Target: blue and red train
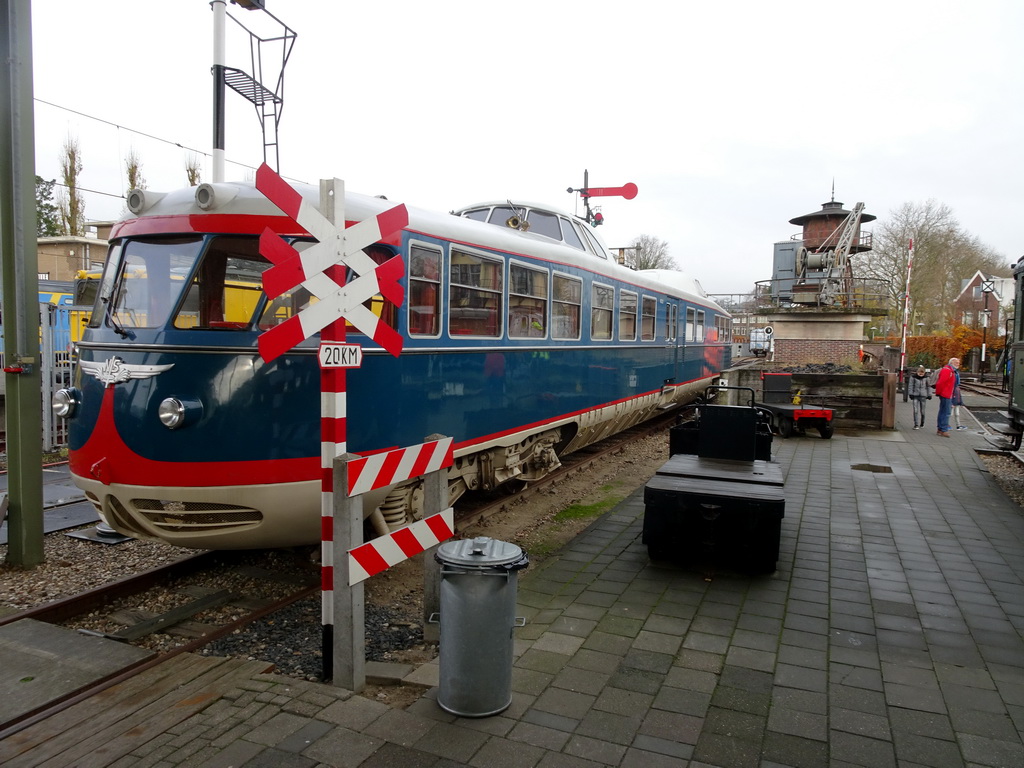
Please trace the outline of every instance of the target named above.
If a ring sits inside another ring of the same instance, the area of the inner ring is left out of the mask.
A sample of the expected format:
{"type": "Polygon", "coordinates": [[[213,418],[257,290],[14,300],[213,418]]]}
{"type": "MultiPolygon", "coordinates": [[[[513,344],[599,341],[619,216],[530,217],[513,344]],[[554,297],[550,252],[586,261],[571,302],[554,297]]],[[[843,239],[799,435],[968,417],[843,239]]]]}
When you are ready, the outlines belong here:
{"type": "MultiPolygon", "coordinates": [[[[316,338],[265,364],[256,349],[259,335],[307,306],[311,298],[301,287],[271,301],[262,290],[261,275],[270,265],[259,253],[259,234],[268,227],[299,248],[312,239],[250,184],[217,183],[160,195],[135,191],[128,200],[133,215],[116,225],[91,320],[81,340],[73,385],[56,394],[54,410],[69,420],[70,471],[109,525],[128,535],[197,548],[259,548],[314,544],[320,541],[320,384],[316,338]]],[[[618,264],[585,220],[549,208],[503,202],[442,214],[411,208],[405,229],[365,250],[379,264],[399,253],[405,264],[403,307],[378,297],[367,304],[403,336],[403,353],[396,359],[350,328],[347,341],[364,345],[362,365],[347,374],[348,450],[361,455],[418,444],[434,434],[454,437],[455,461],[449,472],[450,495],[539,479],[559,465],[559,457],[697,397],[730,363],[730,317],[681,272],[632,270],[618,264]]],[[[363,501],[374,530],[383,533],[421,516],[420,481],[409,481],[363,501]]],[[[345,209],[350,224],[381,213],[395,204],[382,199],[347,193],[345,209]]],[[[319,190],[299,186],[300,193],[317,205],[319,190]]]]}

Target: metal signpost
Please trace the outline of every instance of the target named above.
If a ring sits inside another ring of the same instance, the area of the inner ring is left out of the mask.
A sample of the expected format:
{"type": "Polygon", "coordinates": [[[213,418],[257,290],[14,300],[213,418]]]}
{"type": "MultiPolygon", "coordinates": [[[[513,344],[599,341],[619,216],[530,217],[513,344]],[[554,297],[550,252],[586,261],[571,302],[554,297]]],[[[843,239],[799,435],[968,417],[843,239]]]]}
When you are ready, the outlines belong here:
{"type": "Polygon", "coordinates": [[[256,188],[319,242],[300,253],[267,228],[260,237],[260,252],[274,264],[263,273],[263,288],[270,300],[301,286],[320,299],[260,336],[258,343],[261,358],[267,363],[318,332],[322,335],[318,355],[321,372],[321,480],[323,677],[356,692],[364,687],[365,626],[363,580],[454,535],[453,510],[447,506],[447,486],[442,471],[453,462],[453,440],[449,437],[368,457],[347,454],[346,370],[361,366],[362,346],[346,343],[346,323],[353,325],[397,358],[402,350],[403,338],[363,304],[379,293],[398,307],[404,302],[404,263],[399,255],[378,266],[362,249],[403,229],[409,222],[404,205],[345,228],[343,182],[321,180],[319,209],[315,209],[265,164],[257,171],[256,188]],[[423,508],[436,514],[363,545],[361,493],[427,474],[427,498],[423,508]],[[359,276],[346,283],[346,268],[359,276]]]}
{"type": "MultiPolygon", "coordinates": [[[[379,292],[399,307],[404,301],[404,290],[397,280],[404,272],[403,260],[398,255],[379,267],[362,249],[406,226],[409,214],[402,205],[347,229],[344,211],[344,184],[338,179],[320,181],[320,210],[316,209],[265,163],[257,171],[256,188],[319,242],[300,253],[268,228],[260,237],[260,253],[274,263],[263,275],[264,289],[270,300],[301,285],[321,299],[260,336],[258,344],[261,357],[267,363],[316,333],[321,331],[320,359],[329,362],[355,362],[356,355],[346,351],[346,321],[351,323],[397,357],[402,351],[402,337],[362,304],[379,292]],[[350,268],[360,277],[346,285],[346,267],[350,268]]],[[[346,422],[346,366],[329,364],[321,368],[321,413],[322,614],[324,679],[333,677],[334,621],[334,538],[336,521],[350,526],[351,520],[334,521],[334,459],[347,453],[346,422]]],[[[362,618],[362,589],[359,585],[351,591],[347,624],[362,618]]],[[[358,524],[361,536],[362,514],[359,504],[358,524]]]]}

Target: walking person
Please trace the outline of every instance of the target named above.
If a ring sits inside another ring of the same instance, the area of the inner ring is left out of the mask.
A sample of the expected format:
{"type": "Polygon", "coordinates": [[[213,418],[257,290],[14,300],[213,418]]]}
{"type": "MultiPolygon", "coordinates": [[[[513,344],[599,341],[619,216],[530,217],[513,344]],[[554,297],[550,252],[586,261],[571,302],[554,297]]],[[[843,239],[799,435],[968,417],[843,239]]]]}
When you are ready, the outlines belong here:
{"type": "Polygon", "coordinates": [[[951,401],[951,406],[955,424],[956,431],[963,431],[969,428],[961,423],[961,407],[963,403],[960,386],[959,373],[957,372],[955,384],[951,401]]]}
{"type": "Polygon", "coordinates": [[[912,402],[914,421],[913,429],[917,430],[925,426],[925,401],[931,399],[932,388],[924,366],[920,366],[915,373],[910,376],[908,384],[908,395],[912,402]]]}
{"type": "Polygon", "coordinates": [[[950,426],[949,421],[952,408],[952,401],[954,390],[959,386],[959,376],[958,371],[960,360],[954,357],[949,360],[947,364],[940,369],[935,386],[935,394],[940,398],[937,422],[937,435],[949,438],[950,426]]]}

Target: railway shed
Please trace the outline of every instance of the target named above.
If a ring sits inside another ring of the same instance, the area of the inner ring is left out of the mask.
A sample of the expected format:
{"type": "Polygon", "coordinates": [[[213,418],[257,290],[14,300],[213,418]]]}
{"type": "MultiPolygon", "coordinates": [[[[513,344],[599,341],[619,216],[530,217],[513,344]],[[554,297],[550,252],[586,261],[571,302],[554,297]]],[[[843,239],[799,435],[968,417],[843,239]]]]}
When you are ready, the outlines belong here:
{"type": "Polygon", "coordinates": [[[0,740],[0,762],[7,766],[361,766],[505,767],[847,765],[1020,766],[1024,759],[1024,515],[994,482],[975,451],[987,447],[980,425],[943,439],[930,430],[912,431],[910,404],[897,405],[897,429],[775,441],[774,453],[785,474],[786,510],[776,573],[751,577],[705,564],[696,568],[651,561],[641,541],[643,488],[593,524],[557,556],[525,572],[519,586],[519,612],[529,620],[517,635],[513,704],[498,717],[459,719],[436,706],[429,667],[410,672],[426,685],[422,696],[404,711],[339,689],[263,672],[242,662],[180,662],[171,670],[150,669],[148,684],[136,682],[16,731],[0,740]]]}

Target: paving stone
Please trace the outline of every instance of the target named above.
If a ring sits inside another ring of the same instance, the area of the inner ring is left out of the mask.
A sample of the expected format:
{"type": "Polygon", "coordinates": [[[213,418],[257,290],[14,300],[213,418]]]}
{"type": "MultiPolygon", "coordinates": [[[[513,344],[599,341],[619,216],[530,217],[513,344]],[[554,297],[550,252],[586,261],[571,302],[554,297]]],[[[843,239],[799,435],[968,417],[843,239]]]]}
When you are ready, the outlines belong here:
{"type": "Polygon", "coordinates": [[[244,758],[243,754],[236,753],[229,756],[226,750],[216,757],[217,761],[228,760],[224,762],[215,762],[211,760],[201,764],[201,768],[232,768],[237,765],[241,765],[243,760],[245,768],[314,768],[318,764],[316,759],[279,749],[269,748],[262,751],[250,758],[244,758]]]}
{"type": "Polygon", "coordinates": [[[762,746],[762,741],[748,741],[720,734],[707,732],[702,734],[695,748],[693,755],[694,760],[718,766],[729,766],[733,768],[758,768],[760,761],[762,746]]]}
{"type": "Polygon", "coordinates": [[[578,735],[624,745],[631,744],[642,722],[642,712],[627,715],[593,709],[582,718],[575,732],[578,735]]]}
{"type": "Polygon", "coordinates": [[[245,736],[247,740],[270,746],[274,745],[292,735],[310,723],[309,719],[286,713],[278,713],[245,736]]]}
{"type": "Polygon", "coordinates": [[[573,735],[563,751],[567,754],[605,765],[617,766],[621,763],[627,748],[622,745],[585,736],[573,735]]]}
{"type": "MultiPolygon", "coordinates": [[[[439,764],[436,756],[393,743],[386,743],[370,757],[358,764],[360,768],[401,768],[436,768],[439,764]]],[[[247,764],[244,768],[250,768],[247,764]]]]}
{"type": "Polygon", "coordinates": [[[835,759],[870,768],[895,768],[896,764],[894,745],[890,742],[837,731],[831,731],[829,739],[830,756],[835,759]]]}
{"type": "Polygon", "coordinates": [[[334,726],[327,722],[312,720],[295,732],[275,745],[276,749],[296,753],[300,753],[318,739],[330,731],[334,726]]]}
{"type": "Polygon", "coordinates": [[[588,712],[596,699],[596,696],[554,688],[550,688],[539,696],[533,708],[579,720],[588,712]]]}
{"type": "Polygon", "coordinates": [[[370,736],[405,747],[410,747],[420,738],[432,729],[436,721],[404,710],[392,709],[365,727],[362,732],[370,736]]]}
{"type": "Polygon", "coordinates": [[[557,674],[551,684],[556,687],[587,694],[597,695],[603,690],[611,675],[608,673],[582,669],[578,667],[568,666],[557,674]]]}
{"type": "Polygon", "coordinates": [[[894,738],[897,757],[901,764],[910,763],[941,768],[953,768],[964,765],[964,759],[959,746],[956,742],[911,734],[896,732],[894,738]]]}
{"type": "Polygon", "coordinates": [[[356,766],[384,745],[383,741],[362,734],[344,727],[338,726],[314,742],[302,753],[303,757],[308,757],[329,765],[349,765],[356,766]],[[338,756],[344,756],[344,763],[339,763],[338,756]]]}
{"type": "Polygon", "coordinates": [[[468,763],[475,768],[532,768],[537,765],[545,754],[545,749],[527,743],[510,741],[506,739],[492,736],[471,759],[468,763]]]}
{"type": "Polygon", "coordinates": [[[465,763],[478,751],[489,738],[487,734],[471,729],[452,724],[439,722],[434,724],[433,728],[415,742],[414,747],[417,751],[424,751],[442,757],[465,763]]]}
{"type": "Polygon", "coordinates": [[[656,695],[652,707],[678,713],[704,717],[710,704],[710,698],[708,694],[696,692],[665,686],[656,695]]]}
{"type": "Polygon", "coordinates": [[[1024,747],[1019,738],[1009,741],[994,739],[968,734],[958,734],[958,740],[964,759],[969,763],[990,766],[1019,766],[1024,765],[1024,747]]]}
{"type": "Polygon", "coordinates": [[[547,750],[560,751],[571,736],[569,732],[526,722],[518,722],[509,733],[508,738],[513,741],[521,741],[547,750]]]}
{"type": "Polygon", "coordinates": [[[768,731],[762,744],[762,768],[771,768],[775,766],[791,768],[842,768],[842,763],[838,761],[830,761],[827,742],[803,738],[778,732],[768,731]]]}

